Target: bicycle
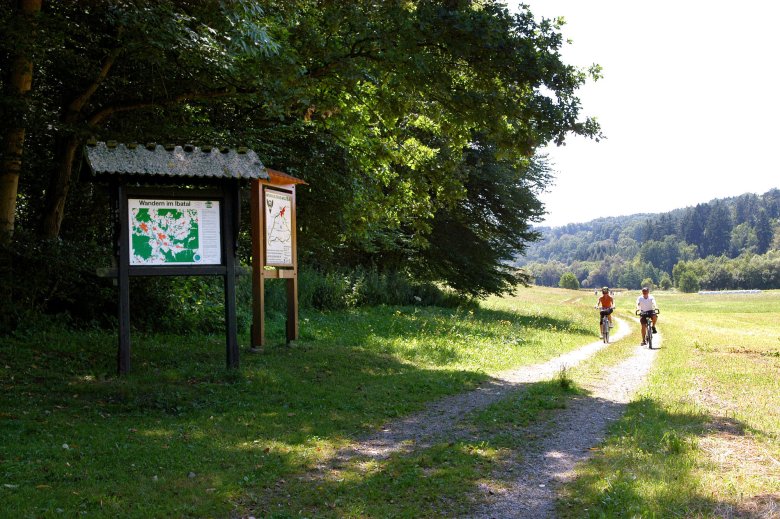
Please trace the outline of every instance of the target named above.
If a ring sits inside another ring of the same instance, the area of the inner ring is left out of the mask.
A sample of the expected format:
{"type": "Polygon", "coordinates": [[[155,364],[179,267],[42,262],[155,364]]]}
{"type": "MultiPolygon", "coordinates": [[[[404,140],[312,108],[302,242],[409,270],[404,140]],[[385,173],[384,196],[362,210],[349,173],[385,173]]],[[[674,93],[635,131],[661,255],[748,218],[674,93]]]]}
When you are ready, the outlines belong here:
{"type": "Polygon", "coordinates": [[[605,308],[597,306],[595,308],[599,310],[601,314],[600,326],[601,336],[605,344],[609,344],[610,323],[608,315],[611,313],[610,308],[605,308]]]}
{"type": "Polygon", "coordinates": [[[660,309],[656,309],[649,311],[644,311],[636,310],[636,315],[640,316],[640,324],[644,319],[646,326],[646,331],[645,336],[643,339],[648,345],[649,349],[653,349],[652,343],[653,339],[653,327],[652,316],[660,313],[660,309]]]}

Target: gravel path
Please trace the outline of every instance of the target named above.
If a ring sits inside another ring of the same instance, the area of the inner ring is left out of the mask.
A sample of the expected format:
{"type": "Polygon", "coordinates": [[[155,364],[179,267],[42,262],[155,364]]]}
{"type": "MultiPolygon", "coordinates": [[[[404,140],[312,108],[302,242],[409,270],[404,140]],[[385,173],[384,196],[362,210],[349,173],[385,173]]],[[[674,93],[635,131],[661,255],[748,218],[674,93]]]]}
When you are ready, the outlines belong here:
{"type": "MultiPolygon", "coordinates": [[[[592,392],[589,396],[573,398],[566,408],[557,414],[551,433],[549,424],[538,424],[525,429],[522,434],[534,437],[546,436],[522,454],[522,459],[511,460],[494,473],[494,483],[481,488],[487,504],[468,516],[479,518],[547,518],[555,516],[555,491],[560,484],[573,478],[574,466],[590,456],[590,448],[603,442],[608,424],[621,416],[632,396],[643,382],[652,365],[657,349],[650,350],[646,347],[638,346],[631,357],[607,371],[603,378],[585,387],[592,392]]],[[[659,333],[654,341],[654,348],[660,347],[661,338],[659,333]]]]}
{"type": "MultiPolygon", "coordinates": [[[[558,374],[562,367],[571,368],[588,358],[606,346],[602,341],[596,341],[543,363],[527,366],[497,374],[474,391],[459,394],[436,401],[427,406],[425,410],[384,426],[375,434],[354,443],[348,448],[338,452],[328,465],[319,467],[320,470],[336,469],[351,459],[358,457],[374,460],[384,459],[397,452],[405,452],[428,447],[445,437],[466,414],[494,403],[521,389],[528,384],[552,379],[558,374]]],[[[611,338],[611,342],[620,340],[630,332],[629,326],[624,320],[617,318],[617,332],[611,338]]]]}
{"type": "MultiPolygon", "coordinates": [[[[598,445],[604,438],[608,424],[622,415],[626,405],[649,371],[657,351],[638,346],[630,358],[605,372],[602,378],[585,386],[591,394],[572,398],[566,408],[555,413],[554,424],[542,423],[523,429],[520,433],[527,437],[543,438],[495,470],[490,484],[481,485],[477,500],[485,503],[468,516],[482,518],[541,518],[554,516],[556,486],[571,478],[573,466],[589,457],[589,448],[598,445]]],[[[459,435],[458,424],[468,413],[485,407],[521,390],[528,384],[553,379],[563,367],[572,368],[607,346],[598,340],[546,362],[496,374],[474,391],[451,396],[430,404],[425,410],[400,420],[387,424],[376,433],[357,441],[347,448],[338,452],[328,463],[321,465],[305,478],[312,480],[338,477],[339,470],[352,460],[368,461],[385,459],[395,453],[403,453],[425,448],[459,435]]],[[[612,342],[622,340],[630,331],[630,324],[617,318],[618,326],[612,342]]],[[[660,333],[656,338],[660,346],[660,333]]]]}

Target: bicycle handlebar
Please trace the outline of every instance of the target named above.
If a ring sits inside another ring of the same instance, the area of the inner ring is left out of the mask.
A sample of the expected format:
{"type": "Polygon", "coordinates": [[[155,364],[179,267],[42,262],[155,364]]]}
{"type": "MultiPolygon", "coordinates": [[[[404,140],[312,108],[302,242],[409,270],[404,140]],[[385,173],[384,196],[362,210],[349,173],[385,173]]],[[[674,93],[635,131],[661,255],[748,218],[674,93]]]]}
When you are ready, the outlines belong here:
{"type": "Polygon", "coordinates": [[[635,311],[636,315],[640,315],[644,314],[651,315],[656,315],[660,314],[660,309],[654,309],[650,311],[646,311],[637,310],[635,311]]]}

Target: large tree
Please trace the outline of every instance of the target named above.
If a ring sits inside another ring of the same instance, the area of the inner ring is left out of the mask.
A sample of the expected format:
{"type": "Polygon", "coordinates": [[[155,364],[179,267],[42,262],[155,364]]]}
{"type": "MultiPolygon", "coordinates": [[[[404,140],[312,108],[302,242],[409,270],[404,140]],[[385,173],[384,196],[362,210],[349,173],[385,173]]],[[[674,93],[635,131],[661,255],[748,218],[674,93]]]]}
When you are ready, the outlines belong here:
{"type": "Polygon", "coordinates": [[[719,255],[727,253],[729,251],[731,236],[733,225],[731,215],[728,207],[723,201],[717,201],[711,205],[711,210],[707,219],[704,231],[704,240],[703,249],[704,255],[719,255]]]}
{"type": "MultiPolygon", "coordinates": [[[[524,225],[542,209],[523,179],[532,179],[535,149],[548,142],[562,143],[569,133],[598,137],[596,122],[581,118],[576,90],[594,71],[581,71],[563,63],[558,51],[563,43],[559,23],[535,19],[525,7],[515,15],[495,1],[374,1],[330,2],[303,0],[249,2],[147,0],[87,2],[70,1],[45,2],[38,22],[43,26],[32,46],[36,66],[29,123],[31,137],[23,165],[21,205],[15,209],[29,228],[35,223],[46,238],[60,236],[80,155],[78,151],[86,138],[150,141],[190,141],[232,145],[248,144],[262,152],[265,163],[296,173],[311,182],[309,211],[332,219],[311,224],[316,236],[302,239],[303,254],[319,258],[343,258],[346,250],[354,261],[385,259],[400,265],[433,251],[438,217],[461,220],[466,212],[487,219],[503,201],[518,209],[514,235],[486,220],[483,226],[505,236],[490,264],[492,273],[504,272],[503,260],[533,236],[524,225]],[[474,155],[480,147],[491,151],[485,171],[475,171],[474,155]],[[491,181],[491,197],[482,196],[491,181]]],[[[18,7],[0,7],[0,28],[8,33],[21,15],[18,7]]],[[[12,55],[20,49],[14,39],[3,38],[1,51],[12,55]]]]}
{"type": "Polygon", "coordinates": [[[0,54],[9,59],[0,71],[4,77],[2,106],[6,125],[0,136],[2,143],[0,159],[0,243],[5,244],[9,242],[13,233],[15,223],[16,201],[24,147],[26,130],[25,124],[27,95],[32,87],[32,75],[33,71],[32,50],[36,27],[37,16],[40,12],[42,0],[23,0],[18,3],[12,26],[6,26],[9,30],[3,32],[8,43],[13,42],[13,48],[3,48],[0,54]]]}

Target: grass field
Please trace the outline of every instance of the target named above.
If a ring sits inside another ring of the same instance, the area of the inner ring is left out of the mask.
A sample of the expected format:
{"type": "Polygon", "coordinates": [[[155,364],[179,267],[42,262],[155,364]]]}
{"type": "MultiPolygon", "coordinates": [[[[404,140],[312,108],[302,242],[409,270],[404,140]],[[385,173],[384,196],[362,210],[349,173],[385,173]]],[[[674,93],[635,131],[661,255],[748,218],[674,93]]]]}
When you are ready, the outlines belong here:
{"type": "MultiPolygon", "coordinates": [[[[133,336],[133,373],[124,379],[115,376],[116,335],[103,331],[73,332],[43,328],[3,340],[0,346],[0,501],[5,517],[96,516],[102,517],[223,516],[261,506],[276,486],[324,459],[352,437],[419,408],[432,399],[473,388],[495,371],[545,360],[593,339],[592,312],[577,305],[561,304],[561,290],[521,290],[519,296],[475,308],[456,309],[382,307],[302,316],[300,341],[294,347],[272,346],[262,355],[243,354],[240,372],[226,372],[223,336],[133,336]]],[[[322,492],[360,496],[332,513],[336,515],[382,515],[372,499],[365,500],[367,482],[311,491],[314,501],[324,501],[322,492]]],[[[383,474],[404,473],[414,489],[415,460],[398,460],[383,474]]],[[[406,509],[414,509],[416,501],[432,498],[444,479],[435,481],[428,492],[408,494],[406,509]]],[[[471,464],[491,450],[464,446],[459,465],[471,464]]],[[[429,463],[453,454],[448,450],[420,454],[429,463]]],[[[283,336],[282,322],[272,320],[269,338],[283,336]]],[[[470,478],[456,470],[449,477],[464,482],[470,478]]],[[[280,515],[296,513],[294,509],[281,509],[280,515]]],[[[374,501],[383,503],[386,496],[379,494],[374,501]]]]}
{"type": "MultiPolygon", "coordinates": [[[[530,385],[526,392],[468,417],[477,439],[444,443],[379,462],[348,464],[322,481],[306,478],[305,473],[356,437],[443,396],[472,389],[494,372],[543,361],[596,339],[598,321],[593,293],[537,288],[520,290],[516,297],[491,299],[474,308],[381,307],[339,312],[302,314],[301,339],[295,346],[272,345],[263,355],[242,354],[240,372],[226,372],[223,336],[133,336],[133,374],[122,378],[115,377],[116,335],[104,331],[71,332],[45,327],[0,342],[0,517],[224,517],[251,513],[266,517],[410,517],[467,515],[475,487],[525,442],[516,432],[563,407],[591,377],[629,355],[638,342],[638,331],[567,373],[564,379],[530,385]]],[[[780,491],[780,416],[778,374],[780,370],[780,292],[746,296],[704,296],[660,293],[662,346],[648,384],[592,460],[580,468],[578,480],[565,488],[560,513],[570,517],[705,517],[766,511],[780,491]]],[[[268,338],[282,340],[283,322],[272,319],[268,338]]],[[[626,317],[635,297],[631,293],[616,298],[626,317]]]]}
{"type": "Polygon", "coordinates": [[[578,480],[565,489],[560,509],[564,517],[780,517],[780,292],[772,291],[759,294],[733,295],[709,295],[664,293],[656,294],[662,313],[659,324],[664,340],[648,384],[620,422],[615,425],[608,440],[593,460],[580,468],[578,480]]]}

